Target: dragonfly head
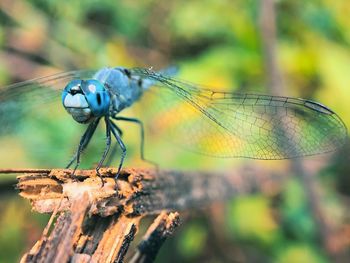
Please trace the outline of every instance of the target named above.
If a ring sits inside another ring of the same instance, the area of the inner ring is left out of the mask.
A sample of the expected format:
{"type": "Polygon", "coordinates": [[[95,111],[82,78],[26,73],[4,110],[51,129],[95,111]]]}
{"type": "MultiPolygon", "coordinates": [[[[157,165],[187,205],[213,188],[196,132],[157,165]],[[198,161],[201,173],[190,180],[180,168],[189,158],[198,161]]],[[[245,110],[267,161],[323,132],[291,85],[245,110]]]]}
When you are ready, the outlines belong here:
{"type": "Polygon", "coordinates": [[[68,112],[77,122],[82,123],[87,123],[98,117],[101,117],[107,115],[109,111],[110,101],[110,96],[108,92],[105,88],[103,84],[97,80],[93,79],[87,80],[81,80],[77,79],[69,82],[65,88],[62,94],[62,101],[63,105],[68,112]]]}

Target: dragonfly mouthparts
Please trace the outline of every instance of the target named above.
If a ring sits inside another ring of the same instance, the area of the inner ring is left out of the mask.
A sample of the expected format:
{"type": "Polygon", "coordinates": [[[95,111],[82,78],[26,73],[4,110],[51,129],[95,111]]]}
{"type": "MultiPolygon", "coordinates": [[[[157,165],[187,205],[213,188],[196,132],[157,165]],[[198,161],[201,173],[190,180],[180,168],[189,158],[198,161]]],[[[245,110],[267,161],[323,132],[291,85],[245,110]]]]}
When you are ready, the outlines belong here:
{"type": "Polygon", "coordinates": [[[89,122],[92,118],[92,112],[87,101],[85,96],[80,89],[80,93],[74,86],[74,89],[72,93],[72,89],[67,93],[66,94],[63,101],[63,104],[68,113],[72,116],[74,120],[80,123],[85,123],[89,122]]]}
{"type": "Polygon", "coordinates": [[[68,93],[65,98],[63,103],[66,108],[88,108],[89,106],[87,101],[85,97],[82,92],[70,92],[72,93],[68,93]]]}
{"type": "Polygon", "coordinates": [[[91,108],[81,108],[67,107],[66,109],[68,113],[72,116],[74,120],[80,123],[85,123],[89,122],[93,119],[91,110],[89,109],[91,108]]]}

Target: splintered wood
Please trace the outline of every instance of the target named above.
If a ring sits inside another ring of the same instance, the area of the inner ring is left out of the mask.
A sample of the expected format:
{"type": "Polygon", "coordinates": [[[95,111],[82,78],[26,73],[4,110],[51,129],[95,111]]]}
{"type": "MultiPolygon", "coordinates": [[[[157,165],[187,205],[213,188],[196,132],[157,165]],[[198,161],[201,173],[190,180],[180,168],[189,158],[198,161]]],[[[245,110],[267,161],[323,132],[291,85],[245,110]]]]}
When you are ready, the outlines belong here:
{"type": "Polygon", "coordinates": [[[177,212],[168,214],[166,212],[162,212],[154,221],[147,231],[142,240],[138,246],[136,251],[133,257],[130,261],[130,263],[139,263],[152,262],[155,258],[159,249],[164,242],[166,238],[172,234],[174,230],[179,224],[179,215],[177,212]]]}
{"type": "Polygon", "coordinates": [[[131,262],[152,262],[165,239],[172,234],[179,222],[179,214],[170,211],[186,210],[206,206],[212,203],[226,200],[233,195],[237,194],[237,181],[227,176],[216,176],[212,174],[192,173],[184,173],[172,171],[159,171],[139,169],[126,169],[121,172],[116,185],[113,176],[117,170],[106,168],[101,171],[104,182],[103,186],[100,178],[96,176],[95,170],[78,170],[72,179],[71,170],[43,170],[31,171],[18,177],[18,188],[22,197],[30,200],[33,210],[43,213],[53,213],[51,219],[42,236],[28,253],[24,255],[21,262],[122,262],[131,242],[137,233],[140,221],[144,216],[152,214],[159,215],[149,228],[133,255],[129,255],[131,262]],[[51,225],[57,215],[55,226],[51,225]]]}
{"type": "Polygon", "coordinates": [[[43,213],[53,212],[59,205],[58,211],[70,210],[73,201],[81,198],[82,194],[86,192],[89,198],[90,205],[87,212],[89,216],[97,214],[104,217],[121,212],[126,215],[131,216],[150,214],[158,214],[164,210],[171,211],[202,207],[217,201],[222,201],[242,191],[247,191],[243,181],[248,181],[248,177],[244,178],[207,173],[196,173],[172,171],[159,171],[139,169],[126,169],[122,171],[118,179],[116,188],[114,177],[116,169],[100,169],[104,182],[103,187],[100,179],[93,170],[77,170],[73,179],[71,175],[72,170],[53,170],[45,173],[25,174],[17,177],[19,181],[17,186],[22,197],[30,200],[34,210],[43,213]]]}

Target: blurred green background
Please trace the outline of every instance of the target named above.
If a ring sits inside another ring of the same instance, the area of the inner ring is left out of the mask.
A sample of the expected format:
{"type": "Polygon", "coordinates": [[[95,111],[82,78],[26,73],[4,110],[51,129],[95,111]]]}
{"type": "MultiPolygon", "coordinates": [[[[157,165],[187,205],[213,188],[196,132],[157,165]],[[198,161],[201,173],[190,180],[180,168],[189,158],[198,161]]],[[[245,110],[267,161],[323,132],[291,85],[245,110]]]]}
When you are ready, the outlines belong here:
{"type": "MultiPolygon", "coordinates": [[[[174,63],[181,67],[180,78],[193,82],[243,92],[268,93],[266,73],[259,20],[263,0],[213,0],[175,1],[89,0],[83,1],[23,0],[1,0],[0,6],[0,86],[62,71],[76,69],[97,69],[104,66],[139,66],[161,68],[174,63]]],[[[304,161],[306,171],[312,174],[321,216],[309,208],[310,198],[302,178],[292,172],[288,161],[251,161],[238,159],[224,160],[202,157],[170,146],[160,139],[150,137],[146,153],[163,166],[168,168],[258,171],[265,174],[254,173],[258,187],[253,191],[245,192],[224,205],[216,205],[210,208],[184,215],[184,222],[173,237],[166,242],[157,258],[158,262],[349,262],[350,229],[349,198],[349,149],[348,145],[338,153],[309,158],[304,161]]],[[[284,95],[314,99],[330,107],[350,126],[350,73],[350,2],[343,0],[315,0],[309,1],[275,0],[277,35],[276,55],[285,86],[284,95]]],[[[78,143],[84,128],[74,122],[64,111],[59,103],[45,107],[38,114],[22,122],[18,133],[0,137],[0,167],[63,167],[68,161],[78,143]]],[[[19,198],[13,187],[16,181],[14,176],[0,176],[0,262],[16,262],[38,237],[49,217],[31,212],[29,203],[19,198]]],[[[129,150],[128,166],[146,165],[138,159],[139,137],[137,127],[123,126],[126,131],[125,141],[129,150]]],[[[84,155],[82,167],[86,168],[97,162],[96,156],[102,152],[104,134],[102,128],[84,155]]]]}

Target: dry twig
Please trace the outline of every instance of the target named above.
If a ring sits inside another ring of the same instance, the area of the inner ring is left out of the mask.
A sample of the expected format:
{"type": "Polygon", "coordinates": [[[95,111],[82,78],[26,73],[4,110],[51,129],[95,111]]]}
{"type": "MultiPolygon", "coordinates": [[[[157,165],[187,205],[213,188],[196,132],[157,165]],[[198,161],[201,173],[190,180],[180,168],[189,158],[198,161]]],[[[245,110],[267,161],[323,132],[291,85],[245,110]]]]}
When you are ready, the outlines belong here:
{"type": "Polygon", "coordinates": [[[141,219],[145,216],[151,214],[160,215],[150,227],[131,259],[134,262],[152,262],[163,242],[174,230],[179,223],[179,215],[175,213],[167,214],[172,211],[181,211],[193,209],[199,209],[214,203],[226,201],[230,198],[241,194],[259,191],[269,195],[279,192],[285,178],[284,174],[273,174],[270,170],[257,166],[245,166],[225,174],[170,171],[159,171],[140,169],[124,169],[121,173],[118,180],[118,194],[115,190],[115,182],[113,176],[117,171],[111,168],[101,169],[101,173],[104,178],[105,183],[102,188],[100,178],[96,176],[95,170],[77,170],[73,179],[70,170],[0,170],[0,173],[26,173],[17,177],[19,181],[17,185],[21,196],[31,201],[33,210],[42,213],[53,213],[52,217],[44,231],[43,235],[30,251],[23,256],[22,262],[68,262],[122,262],[130,244],[136,234],[141,219]],[[59,214],[54,226],[51,225],[56,214],[59,214]]]}
{"type": "Polygon", "coordinates": [[[134,169],[126,169],[122,171],[118,180],[118,193],[116,194],[113,176],[117,170],[111,169],[105,169],[100,172],[104,176],[105,183],[103,187],[94,170],[85,170],[77,171],[75,177],[71,179],[71,170],[31,170],[26,174],[18,176],[18,186],[21,196],[30,200],[34,210],[43,213],[55,212],[60,214],[53,228],[50,233],[51,219],[41,239],[34,246],[30,251],[23,256],[22,262],[122,262],[130,243],[136,234],[141,218],[149,214],[160,214],[148,230],[133,257],[131,262],[152,262],[165,239],[171,234],[179,223],[179,216],[176,212],[168,214],[166,211],[184,210],[206,206],[212,203],[226,200],[241,190],[246,190],[240,180],[234,176],[197,173],[184,173],[172,171],[156,172],[152,170],[134,169]]]}

